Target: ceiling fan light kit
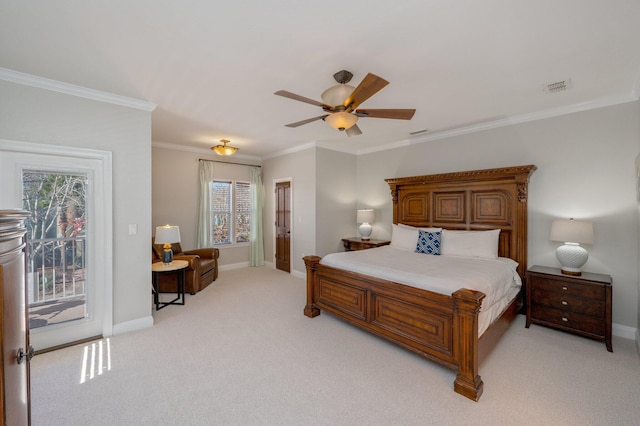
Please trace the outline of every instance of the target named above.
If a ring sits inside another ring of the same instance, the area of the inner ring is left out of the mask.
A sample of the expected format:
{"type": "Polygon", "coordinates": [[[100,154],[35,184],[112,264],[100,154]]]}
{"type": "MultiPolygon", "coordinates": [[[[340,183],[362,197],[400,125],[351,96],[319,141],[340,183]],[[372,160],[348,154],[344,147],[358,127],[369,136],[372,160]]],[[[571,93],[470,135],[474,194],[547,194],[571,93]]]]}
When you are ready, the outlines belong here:
{"type": "Polygon", "coordinates": [[[229,146],[226,145],[231,141],[224,139],[223,139],[219,141],[223,143],[223,145],[217,145],[211,148],[216,154],[224,156],[229,156],[235,154],[239,149],[240,148],[229,146]]]}
{"type": "Polygon", "coordinates": [[[342,106],[356,88],[352,86],[347,84],[338,84],[324,91],[321,96],[322,101],[326,104],[334,107],[338,106],[342,106]]]}
{"type": "Polygon", "coordinates": [[[340,131],[343,131],[350,128],[355,125],[358,120],[357,116],[350,113],[344,112],[336,112],[325,117],[324,120],[328,123],[334,128],[340,131]]]}
{"type": "Polygon", "coordinates": [[[357,110],[358,106],[386,86],[389,82],[369,72],[358,86],[354,87],[347,84],[353,76],[349,71],[343,70],[334,74],[334,78],[339,84],[333,86],[323,92],[321,96],[323,103],[283,90],[278,91],[273,94],[321,107],[326,114],[286,125],[293,128],[322,119],[336,129],[340,131],[346,131],[347,136],[355,136],[363,133],[356,124],[359,117],[396,119],[409,120],[413,117],[416,109],[377,109],[357,110]]]}

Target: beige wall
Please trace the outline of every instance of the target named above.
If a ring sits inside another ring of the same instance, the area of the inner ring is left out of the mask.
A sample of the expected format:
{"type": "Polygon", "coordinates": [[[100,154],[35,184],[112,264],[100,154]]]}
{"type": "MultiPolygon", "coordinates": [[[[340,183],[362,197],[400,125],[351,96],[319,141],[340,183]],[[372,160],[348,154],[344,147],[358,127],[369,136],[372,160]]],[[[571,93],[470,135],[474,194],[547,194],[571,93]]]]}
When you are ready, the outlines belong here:
{"type": "MultiPolygon", "coordinates": [[[[265,261],[273,262],[274,182],[284,179],[292,180],[292,270],[303,273],[302,255],[309,254],[323,255],[340,247],[339,238],[356,234],[355,209],[369,207],[377,210],[372,238],[390,237],[391,202],[384,178],[532,163],[539,167],[530,180],[529,264],[558,265],[554,255],[556,244],[547,239],[552,219],[570,216],[594,221],[595,238],[585,270],[613,275],[614,284],[614,324],[635,328],[639,325],[639,219],[634,161],[640,148],[640,102],[635,102],[417,144],[397,149],[354,156],[316,147],[264,160],[265,206],[265,261]]],[[[0,81],[0,138],[12,140],[107,150],[113,153],[113,205],[114,259],[113,317],[115,325],[150,317],[148,286],[150,279],[148,243],[155,225],[168,223],[180,224],[185,248],[195,247],[195,212],[197,208],[197,158],[208,158],[202,153],[154,148],[152,156],[149,112],[12,83],[0,81]],[[128,235],[128,224],[138,224],[138,235],[128,235]]],[[[248,251],[241,247],[223,253],[221,264],[248,261],[248,251]]]]}
{"type": "MultiPolygon", "coordinates": [[[[152,171],[153,175],[152,194],[152,226],[151,233],[155,232],[155,227],[167,224],[180,226],[181,244],[183,250],[196,249],[196,241],[197,217],[199,198],[198,190],[199,186],[198,167],[199,159],[215,160],[214,173],[215,178],[249,181],[250,177],[249,167],[222,163],[220,156],[203,150],[185,150],[154,146],[152,150],[152,171]]],[[[249,246],[246,244],[235,246],[218,245],[220,252],[219,264],[221,268],[227,265],[247,264],[249,257],[249,246]]],[[[247,164],[261,165],[254,161],[248,161],[247,164]]],[[[236,161],[239,157],[234,157],[230,160],[236,161]]]]}
{"type": "MultiPolygon", "coordinates": [[[[636,199],[634,159],[640,145],[640,104],[635,102],[454,137],[418,143],[397,149],[355,156],[319,148],[312,148],[264,160],[265,206],[265,260],[273,263],[274,181],[288,179],[292,180],[292,272],[303,274],[304,267],[301,257],[307,254],[323,255],[341,249],[340,238],[357,234],[355,208],[375,208],[376,216],[372,238],[389,238],[392,215],[389,189],[383,178],[534,163],[538,168],[531,178],[529,201],[529,266],[536,264],[559,266],[554,253],[557,244],[548,240],[549,227],[553,218],[572,217],[593,220],[595,228],[595,244],[589,248],[590,258],[585,270],[613,275],[614,284],[614,324],[636,329],[638,322],[639,291],[638,268],[638,205],[636,199]]],[[[181,163],[180,155],[170,155],[174,164],[181,163]]],[[[165,222],[157,218],[154,203],[154,224],[165,222]]],[[[244,253],[230,261],[235,262],[244,259],[244,253]]],[[[196,159],[197,154],[189,154],[189,162],[196,159]]]]}
{"type": "Polygon", "coordinates": [[[535,164],[538,168],[532,176],[529,188],[529,229],[528,258],[529,266],[536,265],[560,266],[555,255],[556,243],[548,240],[550,224],[553,219],[574,217],[594,221],[595,243],[587,248],[591,256],[583,270],[612,275],[613,279],[613,323],[633,328],[638,325],[638,234],[639,230],[635,180],[634,159],[637,155],[640,136],[638,102],[634,102],[460,136],[426,142],[398,149],[358,156],[358,185],[359,203],[379,206],[381,220],[376,220],[373,233],[377,237],[390,237],[392,214],[388,187],[383,178],[530,164],[535,164]]]}
{"type": "Polygon", "coordinates": [[[0,81],[0,138],[18,141],[112,151],[113,183],[113,324],[116,331],[119,325],[151,318],[150,288],[151,276],[148,243],[150,239],[151,201],[151,112],[139,110],[4,81],[0,81]],[[128,230],[129,224],[138,224],[138,235],[129,235],[128,230]]]}
{"type": "Polygon", "coordinates": [[[358,207],[356,156],[326,149],[318,148],[316,160],[316,193],[317,197],[316,214],[316,250],[312,254],[322,255],[343,250],[341,238],[357,236],[356,219],[356,211],[358,207]]]}
{"type": "Polygon", "coordinates": [[[309,148],[297,152],[264,160],[263,165],[263,183],[265,187],[265,205],[263,214],[264,226],[265,261],[275,263],[274,241],[275,205],[275,182],[280,181],[291,180],[291,201],[292,205],[291,218],[291,273],[303,273],[305,269],[302,259],[303,255],[314,254],[316,245],[316,148],[309,148]]]}
{"type": "Polygon", "coordinates": [[[274,262],[274,242],[275,202],[274,191],[276,181],[292,180],[291,272],[300,275],[306,273],[302,257],[306,255],[323,255],[342,250],[341,238],[355,235],[355,217],[357,205],[356,180],[356,156],[322,148],[310,148],[264,161],[265,207],[264,215],[265,231],[265,261],[274,262]]]}
{"type": "MultiPolygon", "coordinates": [[[[536,264],[559,266],[555,253],[556,243],[549,241],[548,236],[551,221],[557,218],[570,217],[593,220],[595,229],[595,244],[588,248],[590,257],[585,270],[612,275],[614,282],[613,323],[633,329],[638,325],[639,286],[637,261],[639,226],[634,163],[640,143],[640,103],[634,102],[448,138],[423,142],[396,149],[354,156],[321,148],[311,148],[264,160],[265,205],[264,218],[265,240],[265,261],[274,262],[274,183],[279,180],[292,180],[292,272],[301,274],[305,271],[301,256],[309,254],[323,255],[341,249],[340,238],[358,234],[354,211],[358,208],[375,208],[376,214],[372,238],[389,238],[392,218],[391,201],[385,178],[526,164],[535,164],[538,168],[531,178],[529,193],[529,266],[536,264]]],[[[171,161],[180,163],[180,156],[171,155],[171,161]]],[[[154,204],[154,222],[163,223],[157,218],[154,204]]],[[[198,155],[190,154],[194,161],[198,155]]]]}

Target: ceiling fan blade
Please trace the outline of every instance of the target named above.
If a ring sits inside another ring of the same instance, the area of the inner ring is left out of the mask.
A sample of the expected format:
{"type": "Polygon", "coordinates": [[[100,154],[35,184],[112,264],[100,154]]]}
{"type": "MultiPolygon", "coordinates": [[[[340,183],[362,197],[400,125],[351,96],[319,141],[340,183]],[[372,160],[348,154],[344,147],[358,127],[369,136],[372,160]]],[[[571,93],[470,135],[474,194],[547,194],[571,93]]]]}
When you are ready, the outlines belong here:
{"type": "Polygon", "coordinates": [[[355,111],[355,113],[358,117],[381,118],[395,119],[410,120],[413,116],[416,110],[414,109],[360,109],[355,111]]]}
{"type": "Polygon", "coordinates": [[[325,114],[323,115],[304,120],[298,122],[292,123],[286,125],[284,126],[294,128],[308,123],[322,119],[323,119],[329,114],[325,114]]]}
{"type": "Polygon", "coordinates": [[[348,137],[355,136],[362,134],[362,132],[358,126],[356,125],[358,124],[354,124],[353,126],[345,130],[346,133],[348,137]]]}
{"type": "Polygon", "coordinates": [[[387,85],[389,82],[373,74],[368,73],[358,86],[354,90],[344,103],[345,108],[347,108],[347,112],[353,111],[355,109],[362,103],[387,85]]]}
{"type": "Polygon", "coordinates": [[[304,97],[284,90],[281,90],[274,93],[276,95],[303,102],[322,107],[323,109],[331,111],[333,108],[327,105],[309,98],[304,97]]]}

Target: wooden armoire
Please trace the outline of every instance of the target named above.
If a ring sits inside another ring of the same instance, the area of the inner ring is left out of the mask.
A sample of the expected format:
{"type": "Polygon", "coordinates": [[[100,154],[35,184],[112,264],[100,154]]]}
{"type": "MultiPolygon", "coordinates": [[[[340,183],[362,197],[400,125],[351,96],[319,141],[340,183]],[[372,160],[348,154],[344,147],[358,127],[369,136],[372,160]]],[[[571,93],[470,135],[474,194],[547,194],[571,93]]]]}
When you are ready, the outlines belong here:
{"type": "Polygon", "coordinates": [[[25,276],[26,254],[26,231],[24,222],[30,213],[20,210],[0,210],[0,337],[1,355],[0,394],[2,401],[0,408],[0,424],[10,426],[30,425],[30,374],[29,363],[33,355],[33,350],[29,344],[29,336],[25,276]]]}

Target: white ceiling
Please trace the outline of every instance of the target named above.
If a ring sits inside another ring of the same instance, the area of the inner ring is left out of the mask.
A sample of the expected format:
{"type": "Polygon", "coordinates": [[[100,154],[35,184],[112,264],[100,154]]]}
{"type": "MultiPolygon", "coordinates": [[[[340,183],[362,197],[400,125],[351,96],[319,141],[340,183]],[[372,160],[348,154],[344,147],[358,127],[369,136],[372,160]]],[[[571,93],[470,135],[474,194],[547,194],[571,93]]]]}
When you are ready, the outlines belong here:
{"type": "Polygon", "coordinates": [[[381,2],[376,0],[265,0],[243,1],[189,0],[176,1],[144,0],[79,1],[75,0],[2,0],[0,7],[0,67],[158,104],[153,113],[153,142],[207,149],[225,137],[246,156],[262,157],[312,144],[349,152],[367,152],[462,131],[638,99],[640,75],[640,0],[482,0],[402,0],[381,2]],[[364,118],[357,123],[364,134],[349,138],[320,120],[294,129],[283,125],[323,114],[319,107],[273,95],[281,89],[320,101],[320,93],[335,83],[331,75],[344,68],[355,74],[351,84],[356,86],[369,71],[391,82],[360,108],[416,108],[412,121],[364,118]],[[546,84],[569,79],[570,89],[552,94],[544,90],[546,84]],[[410,133],[426,129],[430,131],[410,138],[410,133]]]}

